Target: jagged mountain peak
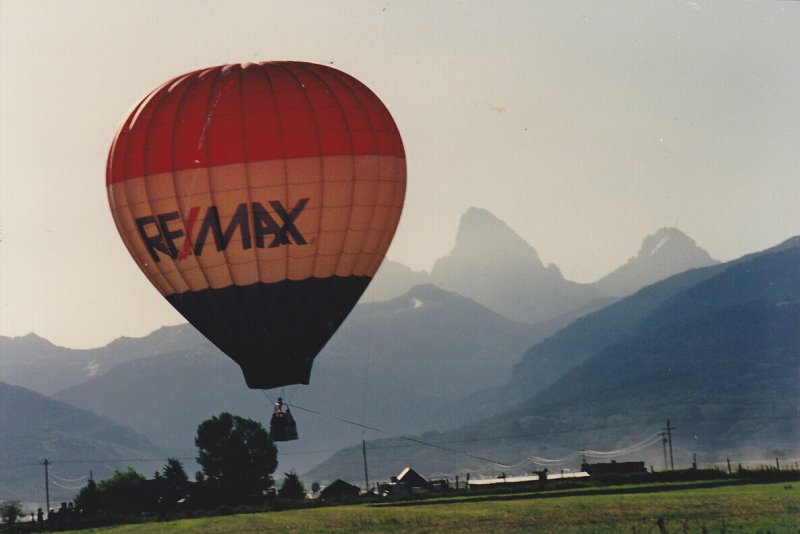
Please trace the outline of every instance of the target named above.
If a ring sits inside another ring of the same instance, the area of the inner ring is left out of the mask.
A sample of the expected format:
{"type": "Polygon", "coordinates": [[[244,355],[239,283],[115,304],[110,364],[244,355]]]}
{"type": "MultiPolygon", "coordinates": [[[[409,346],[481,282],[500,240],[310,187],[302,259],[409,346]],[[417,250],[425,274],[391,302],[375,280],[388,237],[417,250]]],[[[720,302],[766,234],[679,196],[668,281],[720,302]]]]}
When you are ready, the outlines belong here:
{"type": "Polygon", "coordinates": [[[551,319],[579,308],[596,299],[600,295],[594,288],[565,280],[558,267],[552,264],[545,266],[535,249],[507,224],[485,209],[472,207],[461,218],[454,247],[448,255],[436,261],[431,272],[431,281],[444,289],[457,292],[480,303],[498,313],[515,321],[531,324],[551,319]]]}
{"type": "MultiPolygon", "coordinates": [[[[5,337],[0,335],[0,345],[4,346],[6,351],[19,351],[32,352],[38,356],[44,353],[50,353],[58,348],[52,343],[36,334],[31,332],[23,336],[5,337]]],[[[10,352],[8,355],[13,356],[10,352]]]]}
{"type": "Polygon", "coordinates": [[[653,234],[646,236],[643,241],[637,257],[640,258],[650,257],[656,254],[663,254],[671,248],[696,248],[706,255],[709,259],[713,261],[710,256],[697,246],[694,240],[678,229],[673,227],[662,227],[653,234]]]}
{"type": "Polygon", "coordinates": [[[19,342],[31,345],[35,345],[54,346],[51,342],[32,332],[31,332],[23,336],[20,336],[12,338],[19,342]]]}
{"type": "Polygon", "coordinates": [[[484,208],[470,207],[460,219],[454,248],[451,254],[475,256],[483,256],[490,249],[497,254],[503,255],[512,254],[543,269],[542,263],[535,249],[520,236],[506,223],[484,208]]]}
{"type": "Polygon", "coordinates": [[[713,258],[691,238],[675,227],[664,227],[645,237],[636,257],[630,258],[626,263],[594,284],[604,293],[614,296],[626,296],[645,286],[686,270],[720,263],[713,258]]]}

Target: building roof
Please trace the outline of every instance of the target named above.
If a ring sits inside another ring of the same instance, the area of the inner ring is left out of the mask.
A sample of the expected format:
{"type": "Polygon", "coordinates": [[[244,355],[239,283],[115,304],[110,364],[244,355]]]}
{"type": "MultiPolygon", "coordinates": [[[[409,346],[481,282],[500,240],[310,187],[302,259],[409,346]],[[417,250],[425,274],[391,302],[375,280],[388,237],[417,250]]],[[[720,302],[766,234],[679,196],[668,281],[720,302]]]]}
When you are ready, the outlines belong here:
{"type": "Polygon", "coordinates": [[[359,487],[346,482],[338,478],[337,480],[327,486],[320,491],[320,498],[324,499],[329,498],[333,498],[345,495],[354,495],[356,496],[361,492],[359,487]]]}
{"type": "Polygon", "coordinates": [[[429,485],[428,481],[410,467],[406,467],[406,468],[402,470],[400,474],[396,477],[398,481],[403,483],[411,487],[425,487],[429,485]]]}

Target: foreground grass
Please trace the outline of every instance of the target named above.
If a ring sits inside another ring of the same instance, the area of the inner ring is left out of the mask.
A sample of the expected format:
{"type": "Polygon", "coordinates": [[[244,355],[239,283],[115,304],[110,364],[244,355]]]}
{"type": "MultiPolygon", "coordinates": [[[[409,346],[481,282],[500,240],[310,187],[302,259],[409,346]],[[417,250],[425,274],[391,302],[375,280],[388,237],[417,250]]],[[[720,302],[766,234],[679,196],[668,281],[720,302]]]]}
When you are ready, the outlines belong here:
{"type": "Polygon", "coordinates": [[[371,505],[367,504],[218,517],[124,526],[84,531],[88,532],[121,534],[158,533],[244,533],[269,532],[324,533],[377,533],[392,532],[437,533],[446,532],[469,533],[501,532],[614,533],[658,533],[657,519],[662,518],[669,533],[706,532],[800,533],[800,487],[778,483],[678,490],[655,493],[630,493],[571,496],[532,494],[443,499],[432,504],[423,502],[371,505]]]}

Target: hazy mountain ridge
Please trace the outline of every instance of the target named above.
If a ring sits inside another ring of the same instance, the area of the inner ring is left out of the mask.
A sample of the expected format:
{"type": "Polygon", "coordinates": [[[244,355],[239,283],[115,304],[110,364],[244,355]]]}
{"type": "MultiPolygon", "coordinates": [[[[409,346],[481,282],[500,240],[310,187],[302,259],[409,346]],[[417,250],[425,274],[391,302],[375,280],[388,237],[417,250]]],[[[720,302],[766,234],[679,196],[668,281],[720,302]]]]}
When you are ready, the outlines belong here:
{"type": "Polygon", "coordinates": [[[653,312],[675,295],[692,286],[723,271],[725,266],[718,265],[701,269],[693,269],[644,288],[628,298],[612,303],[601,309],[576,318],[555,333],[530,348],[515,367],[510,381],[501,387],[478,392],[447,408],[439,417],[432,419],[438,428],[450,428],[455,424],[465,425],[476,418],[481,419],[512,408],[520,399],[529,398],[557,380],[567,372],[583,363],[597,351],[615,342],[620,336],[631,335],[644,317],[653,312]],[[470,406],[469,410],[462,409],[464,405],[470,406]]]}
{"type": "MultiPolygon", "coordinates": [[[[668,417],[680,431],[674,434],[677,461],[686,465],[695,451],[703,462],[743,454],[779,455],[800,453],[800,393],[796,384],[800,371],[800,247],[795,238],[775,248],[728,263],[687,272],[651,286],[618,303],[586,317],[533,348],[516,370],[511,383],[523,384],[535,378],[536,369],[582,345],[587,357],[569,369],[562,369],[551,382],[541,381],[539,392],[507,412],[449,432],[425,435],[424,440],[449,444],[459,450],[513,464],[535,453],[553,459],[572,453],[575,466],[579,461],[578,449],[612,450],[632,444],[657,431],[668,417]]],[[[395,441],[367,443],[374,477],[389,476],[397,463],[412,465],[423,472],[454,472],[466,466],[486,469],[486,465],[463,456],[395,441]]],[[[324,481],[330,476],[358,479],[358,470],[348,471],[358,450],[343,450],[307,474],[324,481]]],[[[661,451],[657,446],[630,456],[660,465],[661,451]]],[[[510,384],[505,393],[513,397],[519,392],[510,384]]],[[[471,397],[474,404],[482,394],[471,397]]]]}
{"type": "Polygon", "coordinates": [[[425,271],[416,271],[407,266],[395,261],[385,259],[359,302],[370,302],[390,300],[399,297],[415,286],[430,283],[430,274],[425,271]]]}
{"type": "Polygon", "coordinates": [[[704,250],[696,245],[694,241],[676,228],[661,228],[655,233],[646,237],[637,255],[629,259],[627,263],[602,278],[593,284],[599,291],[611,296],[627,296],[641,288],[675,274],[691,269],[713,265],[720,262],[716,261],[704,250]]]}
{"type": "Polygon", "coordinates": [[[143,338],[119,338],[103,347],[92,349],[71,349],[58,346],[34,334],[12,338],[0,336],[0,380],[8,383],[25,387],[46,395],[82,383],[94,376],[100,375],[117,365],[136,359],[183,350],[187,350],[206,342],[205,338],[189,325],[180,325],[170,329],[161,329],[143,338]],[[190,331],[195,335],[184,335],[190,331]]]}
{"type": "Polygon", "coordinates": [[[504,222],[486,210],[472,207],[460,219],[453,250],[436,261],[431,272],[415,271],[396,262],[387,261],[381,268],[362,302],[400,295],[414,285],[430,283],[466,296],[513,320],[530,324],[539,324],[597,309],[607,304],[609,298],[622,298],[646,286],[680,272],[719,263],[690,238],[675,228],[663,228],[645,237],[637,256],[594,283],[582,284],[565,279],[557,265],[543,263],[536,250],[504,222]]]}
{"type": "MultiPolygon", "coordinates": [[[[310,388],[288,388],[289,402],[401,434],[448,428],[511,408],[520,399],[529,397],[587,358],[591,351],[565,351],[565,357],[524,354],[532,345],[613,300],[601,297],[592,287],[566,281],[556,266],[544,266],[535,250],[511,229],[487,211],[473,208],[463,216],[453,252],[436,263],[434,272],[479,293],[480,303],[459,294],[429,285],[414,287],[397,299],[359,304],[316,361],[310,388]],[[522,310],[526,318],[531,306],[551,307],[542,323],[513,322],[505,318],[522,310]],[[563,303],[544,306],[546,294],[561,295],[563,303]],[[486,301],[511,303],[501,311],[487,309],[486,301]],[[541,362],[550,357],[550,373],[541,373],[541,362]]],[[[239,368],[189,325],[163,328],[144,338],[121,338],[101,348],[88,350],[63,349],[35,336],[0,338],[0,351],[13,357],[0,359],[0,378],[51,393],[60,390],[56,397],[115,420],[123,421],[177,455],[192,455],[194,434],[199,421],[225,410],[268,423],[272,405],[266,395],[246,389],[239,368]]],[[[365,434],[330,418],[296,412],[301,428],[301,442],[281,444],[281,468],[304,470],[344,446],[359,441],[365,434]]],[[[433,279],[428,273],[415,271],[395,262],[387,262],[381,269],[392,292],[412,281],[433,279]]],[[[663,240],[655,249],[676,251],[663,240]]]]}
{"type": "MultiPolygon", "coordinates": [[[[398,433],[423,431],[426,419],[441,407],[479,389],[506,382],[525,349],[545,335],[534,326],[515,323],[462,296],[428,285],[417,287],[396,300],[358,305],[339,331],[315,360],[311,386],[296,386],[264,393],[247,389],[238,366],[208,342],[198,348],[129,361],[87,381],[56,394],[55,398],[113,419],[124,421],[137,431],[178,454],[186,455],[192,448],[197,426],[202,420],[225,410],[268,424],[274,398],[284,393],[290,403],[398,433]]],[[[363,437],[363,431],[335,420],[297,411],[302,441],[280,445],[282,468],[308,469],[332,452],[363,437]],[[317,455],[304,454],[310,447],[317,455]]],[[[159,331],[162,337],[176,326],[159,331]]],[[[182,335],[193,337],[200,335],[186,331],[182,335]]]]}
{"type": "MultiPolygon", "coordinates": [[[[108,477],[115,468],[124,469],[129,465],[148,469],[153,462],[138,462],[136,460],[165,457],[163,450],[129,428],[94,414],[54,400],[27,389],[0,382],[0,456],[0,500],[44,501],[43,462],[46,457],[52,464],[51,502],[73,499],[76,490],[59,488],[58,478],[74,480],[87,475],[92,469],[96,477],[108,477]]],[[[67,486],[86,482],[85,478],[67,486]]]]}
{"type": "Polygon", "coordinates": [[[436,261],[431,273],[433,283],[466,296],[514,320],[532,324],[548,320],[576,309],[604,296],[592,286],[577,283],[566,280],[554,264],[544,265],[535,249],[502,221],[487,211],[471,207],[461,219],[453,250],[446,256],[436,261]]]}
{"type": "Polygon", "coordinates": [[[223,411],[228,411],[247,417],[263,419],[265,413],[271,413],[270,403],[256,391],[247,388],[238,366],[207,341],[204,347],[191,351],[177,352],[126,362],[91,380],[56,393],[52,398],[114,420],[124,421],[137,431],[163,446],[182,455],[193,451],[193,437],[200,422],[223,411]]]}
{"type": "MultiPolygon", "coordinates": [[[[362,302],[377,301],[395,293],[403,294],[416,285],[435,281],[440,287],[458,292],[513,320],[536,325],[542,334],[554,333],[579,316],[607,305],[610,299],[591,284],[577,284],[565,280],[556,266],[543,264],[536,250],[504,223],[486,210],[471,208],[462,216],[453,250],[449,255],[437,261],[432,273],[413,270],[396,262],[387,261],[381,268],[362,302]]],[[[180,329],[155,332],[144,345],[140,339],[121,338],[101,348],[81,350],[58,347],[35,335],[13,338],[0,337],[0,379],[48,394],[79,384],[119,364],[138,358],[193,349],[205,343],[205,338],[179,335],[180,329]]],[[[663,229],[644,240],[639,256],[647,256],[648,262],[629,262],[597,283],[613,278],[620,284],[635,285],[642,282],[643,271],[650,279],[686,263],[686,258],[708,256],[687,237],[675,230],[663,229]]],[[[192,329],[187,324],[179,328],[192,329]]]]}

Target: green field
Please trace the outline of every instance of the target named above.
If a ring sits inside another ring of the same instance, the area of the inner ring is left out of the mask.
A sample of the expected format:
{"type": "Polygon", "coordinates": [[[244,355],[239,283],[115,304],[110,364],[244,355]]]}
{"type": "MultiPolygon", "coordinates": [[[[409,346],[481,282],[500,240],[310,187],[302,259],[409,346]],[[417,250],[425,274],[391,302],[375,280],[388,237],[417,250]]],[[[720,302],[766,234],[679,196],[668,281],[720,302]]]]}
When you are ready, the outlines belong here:
{"type": "Polygon", "coordinates": [[[627,492],[643,490],[642,486],[602,490],[595,494],[571,495],[560,492],[455,497],[428,501],[337,506],[277,512],[235,515],[125,526],[81,531],[121,534],[148,533],[227,533],[284,532],[309,533],[376,533],[391,532],[437,533],[446,532],[471,533],[499,532],[508,533],[548,532],[569,533],[658,533],[657,518],[663,518],[668,533],[692,532],[727,533],[800,533],[800,484],[775,483],[681,489],[663,491],[664,487],[652,487],[656,492],[627,492]]]}

